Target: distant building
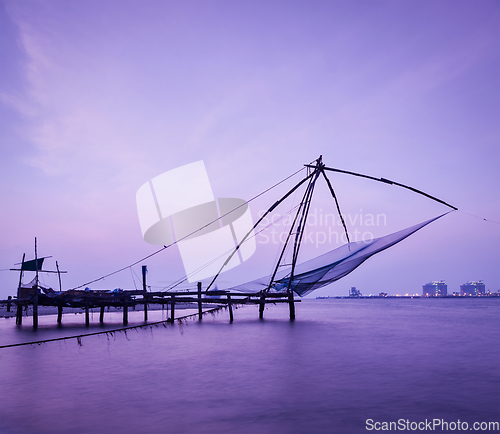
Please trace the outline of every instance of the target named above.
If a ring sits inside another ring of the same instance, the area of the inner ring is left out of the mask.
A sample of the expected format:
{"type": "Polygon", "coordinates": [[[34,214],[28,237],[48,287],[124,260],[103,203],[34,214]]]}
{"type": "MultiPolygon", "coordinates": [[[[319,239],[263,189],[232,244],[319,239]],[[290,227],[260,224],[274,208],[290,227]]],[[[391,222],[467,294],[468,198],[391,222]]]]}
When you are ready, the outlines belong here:
{"type": "Polygon", "coordinates": [[[360,291],[355,288],[357,287],[351,287],[349,294],[349,297],[360,297],[362,295],[360,291]]]}
{"type": "Polygon", "coordinates": [[[485,290],[485,284],[481,281],[471,281],[461,285],[460,286],[461,294],[466,295],[484,295],[486,291],[485,290]]]}
{"type": "Polygon", "coordinates": [[[434,281],[427,284],[423,285],[423,296],[443,296],[447,295],[447,286],[444,281],[434,281]]]}

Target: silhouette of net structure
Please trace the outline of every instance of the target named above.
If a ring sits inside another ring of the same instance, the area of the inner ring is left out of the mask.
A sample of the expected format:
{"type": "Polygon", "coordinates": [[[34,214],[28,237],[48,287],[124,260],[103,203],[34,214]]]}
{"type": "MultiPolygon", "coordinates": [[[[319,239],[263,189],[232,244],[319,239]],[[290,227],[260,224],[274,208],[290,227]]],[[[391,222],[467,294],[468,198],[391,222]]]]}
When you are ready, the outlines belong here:
{"type": "Polygon", "coordinates": [[[446,214],[442,215],[394,233],[367,241],[351,242],[317,257],[300,264],[296,265],[292,278],[290,268],[279,270],[270,285],[271,275],[229,288],[232,290],[250,293],[256,293],[267,290],[275,292],[281,292],[291,290],[300,296],[304,296],[315,290],[338,280],[350,273],[370,257],[398,243],[437,219],[446,214]]]}

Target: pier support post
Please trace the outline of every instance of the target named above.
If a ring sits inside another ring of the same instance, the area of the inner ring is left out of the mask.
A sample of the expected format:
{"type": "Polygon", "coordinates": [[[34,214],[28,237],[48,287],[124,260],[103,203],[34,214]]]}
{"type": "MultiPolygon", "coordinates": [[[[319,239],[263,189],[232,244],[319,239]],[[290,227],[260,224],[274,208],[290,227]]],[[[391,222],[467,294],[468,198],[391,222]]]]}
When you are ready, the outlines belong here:
{"type": "Polygon", "coordinates": [[[291,289],[288,296],[289,308],[290,316],[290,320],[293,321],[295,320],[295,312],[294,297],[293,292],[291,289]]]}
{"type": "Polygon", "coordinates": [[[123,324],[126,325],[128,324],[128,304],[125,302],[123,306],[123,324]]]}
{"type": "Polygon", "coordinates": [[[173,294],[171,297],[171,318],[170,316],[171,323],[173,323],[175,318],[175,297],[173,294]]]}
{"type": "Polygon", "coordinates": [[[57,322],[59,325],[62,321],[63,308],[62,305],[58,305],[58,311],[57,322]]]}
{"type": "Polygon", "coordinates": [[[38,328],[38,289],[37,285],[34,285],[33,288],[35,295],[34,294],[33,311],[33,328],[36,329],[38,328]]]}
{"type": "Polygon", "coordinates": [[[202,304],[201,297],[202,283],[200,282],[197,283],[198,295],[198,309],[199,321],[203,320],[202,319],[202,304]]]}
{"type": "Polygon", "coordinates": [[[89,306],[87,303],[85,306],[85,324],[87,328],[90,324],[89,306]]]}
{"type": "Polygon", "coordinates": [[[227,296],[229,312],[230,317],[230,321],[232,324],[233,320],[233,311],[232,307],[231,296],[228,294],[227,296]]]}
{"type": "Polygon", "coordinates": [[[16,315],[16,324],[22,325],[22,312],[23,306],[22,304],[18,302],[17,306],[16,315]]]}
{"type": "Polygon", "coordinates": [[[262,319],[263,319],[264,310],[265,304],[265,296],[263,293],[260,298],[259,314],[259,318],[262,319]]]}
{"type": "Polygon", "coordinates": [[[7,312],[11,312],[11,304],[12,296],[8,296],[7,308],[7,312]]]}
{"type": "Polygon", "coordinates": [[[100,314],[99,319],[100,323],[104,323],[104,318],[105,306],[101,306],[100,309],[100,314]]]}
{"type": "Polygon", "coordinates": [[[148,312],[147,295],[146,282],[147,266],[142,266],[142,275],[143,291],[144,293],[143,297],[144,301],[144,321],[148,321],[148,312]]]}

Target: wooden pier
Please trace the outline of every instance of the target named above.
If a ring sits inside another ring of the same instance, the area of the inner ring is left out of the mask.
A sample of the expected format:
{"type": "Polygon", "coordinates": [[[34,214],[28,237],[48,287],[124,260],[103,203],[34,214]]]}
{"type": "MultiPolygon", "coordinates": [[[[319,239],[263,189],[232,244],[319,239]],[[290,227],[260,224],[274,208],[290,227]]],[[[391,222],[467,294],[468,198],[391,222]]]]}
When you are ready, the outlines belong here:
{"type": "Polygon", "coordinates": [[[44,293],[44,288],[37,286],[32,287],[30,291],[22,291],[24,297],[0,301],[0,303],[7,305],[10,312],[11,306],[16,308],[16,324],[22,325],[23,319],[23,312],[32,307],[33,328],[38,328],[38,306],[45,306],[57,307],[57,323],[62,324],[64,309],[73,308],[81,308],[85,314],[85,325],[90,326],[90,310],[99,308],[99,322],[104,324],[104,314],[107,308],[117,308],[123,311],[123,324],[127,326],[129,309],[142,308],[144,315],[144,322],[148,322],[148,306],[159,305],[168,309],[170,315],[168,320],[173,323],[175,319],[175,306],[181,304],[188,304],[198,308],[199,321],[202,321],[203,307],[220,306],[228,306],[230,323],[234,321],[233,306],[254,304],[259,306],[259,319],[263,318],[265,304],[288,303],[290,307],[290,320],[295,319],[294,304],[301,300],[295,300],[285,293],[268,293],[264,295],[257,293],[245,293],[216,290],[203,291],[199,281],[196,291],[160,292],[149,292],[142,290],[100,291],[71,291],[49,294],[44,293]]]}

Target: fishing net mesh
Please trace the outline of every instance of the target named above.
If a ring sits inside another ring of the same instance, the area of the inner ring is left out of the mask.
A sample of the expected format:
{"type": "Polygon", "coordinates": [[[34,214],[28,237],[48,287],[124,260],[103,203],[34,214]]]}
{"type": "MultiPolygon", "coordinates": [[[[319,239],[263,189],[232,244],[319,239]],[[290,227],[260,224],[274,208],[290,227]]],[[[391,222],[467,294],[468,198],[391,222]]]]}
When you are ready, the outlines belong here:
{"type": "Polygon", "coordinates": [[[385,236],[368,241],[352,242],[296,266],[290,284],[291,268],[284,269],[277,273],[270,286],[271,275],[230,288],[232,290],[247,292],[259,292],[265,290],[280,292],[286,291],[289,287],[300,296],[304,296],[315,290],[338,280],[350,273],[370,257],[398,243],[430,223],[446,214],[434,218],[413,226],[385,236]]]}

